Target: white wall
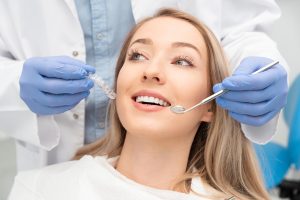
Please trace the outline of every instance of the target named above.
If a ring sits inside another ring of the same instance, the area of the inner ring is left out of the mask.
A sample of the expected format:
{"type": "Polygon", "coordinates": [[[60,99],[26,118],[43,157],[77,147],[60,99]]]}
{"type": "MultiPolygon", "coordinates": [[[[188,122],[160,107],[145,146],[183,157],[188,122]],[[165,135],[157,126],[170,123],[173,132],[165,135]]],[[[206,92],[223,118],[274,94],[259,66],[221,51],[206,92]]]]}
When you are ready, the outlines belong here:
{"type": "MultiPolygon", "coordinates": [[[[289,78],[290,84],[296,77],[296,76],[300,74],[300,11],[300,0],[281,0],[277,1],[279,5],[282,10],[282,16],[274,25],[271,30],[270,35],[277,43],[279,49],[287,61],[290,67],[289,78]]],[[[283,118],[281,114],[280,118],[278,130],[278,134],[273,139],[281,144],[286,144],[287,140],[288,127],[286,125],[283,118]]]]}
{"type": "Polygon", "coordinates": [[[277,1],[280,6],[282,10],[282,15],[281,19],[276,22],[273,27],[270,34],[273,39],[278,42],[278,46],[284,56],[288,62],[290,66],[291,71],[290,76],[290,80],[294,79],[296,75],[300,73],[300,11],[300,0],[281,0],[277,1]]]}

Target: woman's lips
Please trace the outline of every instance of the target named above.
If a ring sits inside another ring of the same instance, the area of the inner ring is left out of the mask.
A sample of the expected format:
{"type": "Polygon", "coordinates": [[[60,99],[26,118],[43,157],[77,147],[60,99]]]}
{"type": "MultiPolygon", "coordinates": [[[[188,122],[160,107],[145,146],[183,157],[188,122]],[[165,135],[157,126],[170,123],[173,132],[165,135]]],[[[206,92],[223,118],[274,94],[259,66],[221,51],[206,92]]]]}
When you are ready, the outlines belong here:
{"type": "Polygon", "coordinates": [[[160,111],[166,108],[168,107],[158,106],[160,105],[145,104],[136,102],[134,99],[132,99],[133,105],[139,110],[147,112],[153,112],[160,111]]]}

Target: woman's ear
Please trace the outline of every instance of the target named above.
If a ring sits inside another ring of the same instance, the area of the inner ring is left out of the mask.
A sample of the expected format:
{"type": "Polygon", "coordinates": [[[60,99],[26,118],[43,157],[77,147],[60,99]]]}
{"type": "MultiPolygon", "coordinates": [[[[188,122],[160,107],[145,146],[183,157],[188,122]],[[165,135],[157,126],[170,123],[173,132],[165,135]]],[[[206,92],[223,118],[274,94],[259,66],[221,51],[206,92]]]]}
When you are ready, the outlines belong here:
{"type": "Polygon", "coordinates": [[[200,121],[207,122],[211,122],[211,121],[213,117],[213,113],[211,107],[211,105],[209,105],[207,109],[205,109],[204,113],[203,113],[201,118],[200,121]]]}

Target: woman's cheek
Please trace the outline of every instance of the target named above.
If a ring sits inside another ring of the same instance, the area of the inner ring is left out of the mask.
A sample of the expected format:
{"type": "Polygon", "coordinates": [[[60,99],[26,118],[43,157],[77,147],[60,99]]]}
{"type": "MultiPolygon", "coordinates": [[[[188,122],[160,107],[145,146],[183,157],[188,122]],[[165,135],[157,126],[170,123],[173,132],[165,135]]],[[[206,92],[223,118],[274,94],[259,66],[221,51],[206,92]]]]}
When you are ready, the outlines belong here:
{"type": "Polygon", "coordinates": [[[186,91],[186,95],[184,95],[188,98],[191,103],[197,103],[206,98],[209,93],[208,92],[208,88],[206,83],[202,81],[196,81],[198,82],[191,83],[190,82],[189,87],[184,87],[186,88],[182,91],[186,91]]]}

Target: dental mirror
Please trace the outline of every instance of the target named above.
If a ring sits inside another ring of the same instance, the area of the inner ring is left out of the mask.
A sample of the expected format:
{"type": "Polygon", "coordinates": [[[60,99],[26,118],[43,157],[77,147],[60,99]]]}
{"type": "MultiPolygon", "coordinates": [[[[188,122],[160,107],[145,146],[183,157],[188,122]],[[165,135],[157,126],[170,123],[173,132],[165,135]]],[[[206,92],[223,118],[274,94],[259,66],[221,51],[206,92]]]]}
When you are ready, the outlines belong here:
{"type": "MultiPolygon", "coordinates": [[[[225,89],[223,90],[221,90],[206,98],[202,100],[202,101],[195,105],[187,109],[180,105],[171,106],[170,109],[173,112],[177,114],[182,114],[192,110],[197,107],[199,106],[207,103],[224,94],[229,91],[225,89]]],[[[267,65],[252,73],[252,75],[254,75],[258,73],[262,72],[274,66],[279,63],[279,61],[275,61],[267,65]]]]}

